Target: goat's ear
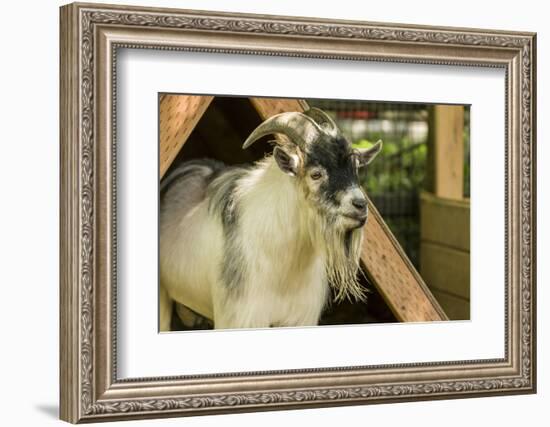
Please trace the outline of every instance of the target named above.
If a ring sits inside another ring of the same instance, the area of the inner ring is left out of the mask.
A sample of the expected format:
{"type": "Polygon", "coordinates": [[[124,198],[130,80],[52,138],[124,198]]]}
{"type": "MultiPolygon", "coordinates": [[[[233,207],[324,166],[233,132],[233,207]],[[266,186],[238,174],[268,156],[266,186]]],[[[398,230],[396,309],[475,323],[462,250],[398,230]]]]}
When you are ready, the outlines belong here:
{"type": "Polygon", "coordinates": [[[359,149],[357,150],[359,154],[358,157],[358,167],[362,167],[370,163],[382,149],[382,141],[378,140],[372,147],[364,149],[359,149]]]}
{"type": "Polygon", "coordinates": [[[273,155],[280,169],[285,173],[291,176],[297,176],[300,165],[300,159],[298,155],[287,148],[282,146],[276,146],[273,151],[273,155]]]}

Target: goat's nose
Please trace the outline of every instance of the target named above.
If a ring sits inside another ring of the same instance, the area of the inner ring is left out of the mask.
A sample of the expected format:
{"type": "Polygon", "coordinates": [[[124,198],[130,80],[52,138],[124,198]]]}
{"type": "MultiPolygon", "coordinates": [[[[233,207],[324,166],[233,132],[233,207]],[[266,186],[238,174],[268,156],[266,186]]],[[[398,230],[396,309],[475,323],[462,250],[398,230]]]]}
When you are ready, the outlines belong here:
{"type": "Polygon", "coordinates": [[[367,206],[367,202],[365,198],[361,198],[357,197],[352,199],[352,204],[357,210],[361,211],[365,211],[367,206]]]}

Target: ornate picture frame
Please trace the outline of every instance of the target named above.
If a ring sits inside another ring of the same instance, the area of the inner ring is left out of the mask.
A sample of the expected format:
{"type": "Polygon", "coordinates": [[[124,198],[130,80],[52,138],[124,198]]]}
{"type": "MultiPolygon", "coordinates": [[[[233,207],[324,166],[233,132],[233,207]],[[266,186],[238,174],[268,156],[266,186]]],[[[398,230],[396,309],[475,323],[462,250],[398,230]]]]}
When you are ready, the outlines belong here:
{"type": "Polygon", "coordinates": [[[531,33],[417,26],[274,16],[250,15],[75,3],[61,7],[60,120],[61,151],[60,260],[60,417],[71,423],[266,410],[528,393],[536,392],[536,251],[535,113],[536,75],[536,35],[531,33]],[[497,67],[505,70],[506,140],[505,283],[505,328],[504,357],[500,359],[439,362],[263,372],[225,373],[180,377],[118,379],[116,352],[116,159],[115,140],[116,118],[116,61],[118,48],[166,50],[329,59],[457,66],[497,67]]]}

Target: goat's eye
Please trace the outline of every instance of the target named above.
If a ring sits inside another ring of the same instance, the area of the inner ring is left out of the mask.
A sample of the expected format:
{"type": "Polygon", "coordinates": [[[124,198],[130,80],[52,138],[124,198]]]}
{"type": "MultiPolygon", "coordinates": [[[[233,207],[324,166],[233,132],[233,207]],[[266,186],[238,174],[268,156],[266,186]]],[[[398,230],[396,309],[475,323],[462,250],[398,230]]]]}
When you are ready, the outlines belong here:
{"type": "Polygon", "coordinates": [[[319,171],[313,171],[310,175],[313,180],[318,180],[322,177],[322,173],[319,171]]]}

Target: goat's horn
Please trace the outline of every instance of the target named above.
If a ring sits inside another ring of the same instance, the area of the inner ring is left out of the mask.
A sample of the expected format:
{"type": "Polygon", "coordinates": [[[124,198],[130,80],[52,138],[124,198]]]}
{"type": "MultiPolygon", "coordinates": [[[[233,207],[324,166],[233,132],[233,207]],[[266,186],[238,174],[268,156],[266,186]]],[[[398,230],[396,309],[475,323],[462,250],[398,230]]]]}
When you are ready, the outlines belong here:
{"type": "Polygon", "coordinates": [[[318,108],[312,107],[303,113],[310,117],[322,128],[329,133],[335,133],[338,128],[336,124],[332,118],[327,113],[322,110],[318,108]]]}
{"type": "Polygon", "coordinates": [[[303,150],[307,144],[312,142],[317,139],[322,131],[318,124],[310,117],[300,112],[285,112],[271,117],[266,120],[255,129],[245,141],[242,148],[246,149],[253,143],[262,137],[271,134],[281,133],[286,136],[303,150]]]}

